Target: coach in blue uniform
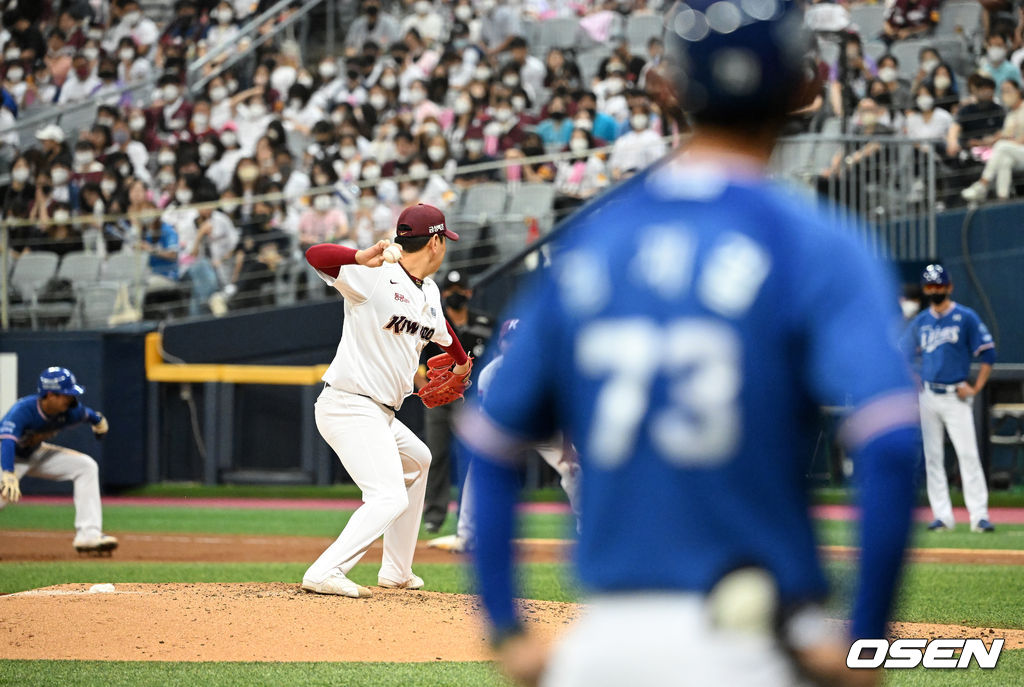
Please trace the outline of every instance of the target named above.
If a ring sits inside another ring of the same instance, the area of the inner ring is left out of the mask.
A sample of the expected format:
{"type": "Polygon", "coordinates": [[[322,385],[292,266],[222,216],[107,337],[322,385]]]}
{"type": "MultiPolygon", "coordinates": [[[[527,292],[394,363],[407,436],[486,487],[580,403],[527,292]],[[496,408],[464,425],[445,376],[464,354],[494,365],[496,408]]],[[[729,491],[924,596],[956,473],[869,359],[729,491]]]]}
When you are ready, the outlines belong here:
{"type": "Polygon", "coordinates": [[[958,458],[963,491],[973,532],[994,532],[988,516],[988,490],[980,459],[974,422],[973,399],[985,386],[995,360],[995,346],[991,335],[974,310],[950,300],[953,286],[948,274],[940,264],[927,266],[922,275],[922,288],[932,305],[915,317],[905,331],[901,346],[910,358],[919,358],[921,379],[920,410],[928,495],[934,518],[929,530],[952,530],[955,524],[945,468],[944,429],[948,433],[958,458]],[[977,359],[982,363],[974,385],[968,381],[972,359],[977,359]]]}
{"type": "Polygon", "coordinates": [[[676,156],[618,187],[562,235],[551,269],[540,275],[514,309],[520,320],[518,334],[480,407],[469,408],[458,423],[461,448],[474,460],[473,477],[479,498],[476,571],[499,654],[512,676],[529,683],[544,669],[541,684],[554,686],[793,685],[799,669],[828,685],[874,684],[879,675],[845,668],[851,638],[883,638],[911,521],[919,427],[916,390],[892,332],[897,319],[895,284],[857,240],[808,203],[765,179],[765,169],[786,115],[806,103],[811,87],[800,12],[795,2],[737,3],[689,0],[666,23],[676,84],[695,123],[694,136],[676,156]],[[582,526],[575,555],[579,578],[590,596],[583,617],[548,659],[539,641],[523,631],[513,602],[512,547],[519,447],[562,428],[580,454],[582,526]],[[861,518],[862,556],[849,636],[830,636],[817,605],[827,594],[810,515],[805,472],[817,432],[817,406],[852,404],[840,434],[854,458],[861,518]],[[770,634],[778,612],[783,642],[770,634]]]}
{"type": "Polygon", "coordinates": [[[46,442],[65,428],[84,422],[91,424],[94,434],[101,437],[109,430],[108,423],[103,415],[78,402],[85,390],[67,368],[51,367],[41,373],[36,394],[19,399],[0,420],[0,508],[21,498],[20,479],[26,475],[56,481],[72,480],[76,515],[73,547],[80,552],[99,553],[112,551],[118,544],[116,538],[103,534],[98,467],[92,458],[79,452],[51,444],[46,442]]]}

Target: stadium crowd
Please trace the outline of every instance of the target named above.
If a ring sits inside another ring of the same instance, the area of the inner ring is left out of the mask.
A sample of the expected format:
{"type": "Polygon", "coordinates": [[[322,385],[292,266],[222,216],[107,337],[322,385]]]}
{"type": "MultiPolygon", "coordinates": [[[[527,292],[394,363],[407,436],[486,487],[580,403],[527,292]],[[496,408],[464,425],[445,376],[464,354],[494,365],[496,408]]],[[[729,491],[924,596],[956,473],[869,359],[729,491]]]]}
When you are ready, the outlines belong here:
{"type": "MultiPolygon", "coordinates": [[[[151,292],[186,283],[192,313],[261,304],[275,272],[310,244],[331,241],[365,245],[391,234],[400,208],[420,200],[454,212],[467,187],[483,182],[554,184],[554,211],[564,212],[661,156],[684,123],[666,114],[648,92],[650,71],[662,61],[663,45],[657,33],[630,42],[625,29],[641,17],[660,20],[670,3],[657,0],[413,0],[361,0],[344,28],[342,56],[319,54],[282,31],[229,69],[220,68],[233,49],[189,75],[189,64],[225,45],[249,49],[242,27],[275,3],[266,0],[177,0],[157,22],[145,13],[163,3],[134,0],[10,0],[4,4],[0,37],[0,156],[10,161],[10,179],[1,190],[4,219],[27,220],[9,230],[13,256],[36,250],[112,252],[142,250],[149,254],[151,292]],[[95,121],[77,131],[49,123],[34,131],[35,147],[19,147],[18,123],[50,106],[85,101],[97,104],[95,121]],[[539,24],[573,19],[572,47],[546,47],[531,37],[539,24]],[[517,160],[561,151],[554,161],[521,163],[517,160]],[[152,89],[129,88],[152,79],[152,89]],[[492,168],[461,168],[498,161],[492,168]]],[[[818,64],[825,85],[813,105],[793,118],[792,131],[820,131],[828,120],[840,119],[853,134],[901,135],[935,148],[946,166],[981,178],[963,192],[970,200],[983,200],[990,184],[1001,199],[1012,193],[1012,172],[1024,168],[1024,110],[1021,106],[1022,9],[986,13],[983,46],[963,40],[965,63],[953,65],[934,48],[922,47],[916,65],[901,64],[888,49],[876,60],[865,53],[866,44],[928,40],[944,8],[934,0],[891,0],[879,31],[871,35],[850,21],[846,4],[816,3],[807,17],[822,38],[840,42],[837,60],[818,64]]],[[[820,172],[825,179],[850,173],[849,154],[820,172]]],[[[270,34],[285,10],[257,31],[270,34]]]]}

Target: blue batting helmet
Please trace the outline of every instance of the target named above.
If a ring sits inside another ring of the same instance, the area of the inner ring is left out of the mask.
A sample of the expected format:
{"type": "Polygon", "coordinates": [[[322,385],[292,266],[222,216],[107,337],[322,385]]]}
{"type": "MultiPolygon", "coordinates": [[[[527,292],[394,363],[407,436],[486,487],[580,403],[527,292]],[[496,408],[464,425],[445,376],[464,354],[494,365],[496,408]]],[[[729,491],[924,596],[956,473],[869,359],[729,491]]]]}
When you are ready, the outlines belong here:
{"type": "Polygon", "coordinates": [[[54,366],[47,369],[40,374],[38,385],[38,393],[41,395],[45,393],[55,393],[74,396],[80,396],[85,393],[85,388],[77,383],[76,379],[73,373],[66,368],[54,366]]]}
{"type": "Polygon", "coordinates": [[[946,286],[951,283],[950,277],[941,264],[929,264],[924,270],[921,277],[921,285],[946,286]]]}
{"type": "Polygon", "coordinates": [[[677,3],[667,18],[666,54],[681,96],[682,107],[700,120],[722,123],[776,119],[801,106],[808,87],[815,79],[812,36],[803,26],[803,13],[795,0],[686,0],[677,3]]]}

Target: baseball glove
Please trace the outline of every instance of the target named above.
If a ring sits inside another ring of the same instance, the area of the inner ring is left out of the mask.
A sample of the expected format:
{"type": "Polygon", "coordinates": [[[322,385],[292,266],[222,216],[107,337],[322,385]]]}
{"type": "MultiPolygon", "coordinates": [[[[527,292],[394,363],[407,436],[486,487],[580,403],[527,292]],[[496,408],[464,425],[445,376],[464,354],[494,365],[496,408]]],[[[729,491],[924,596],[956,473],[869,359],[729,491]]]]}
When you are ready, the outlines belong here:
{"type": "Polygon", "coordinates": [[[451,355],[445,353],[429,358],[427,364],[428,368],[427,375],[429,382],[417,393],[427,408],[432,408],[447,404],[463,397],[465,391],[470,385],[469,377],[472,369],[472,358],[467,359],[469,367],[464,374],[455,374],[453,369],[455,362],[451,355]]]}

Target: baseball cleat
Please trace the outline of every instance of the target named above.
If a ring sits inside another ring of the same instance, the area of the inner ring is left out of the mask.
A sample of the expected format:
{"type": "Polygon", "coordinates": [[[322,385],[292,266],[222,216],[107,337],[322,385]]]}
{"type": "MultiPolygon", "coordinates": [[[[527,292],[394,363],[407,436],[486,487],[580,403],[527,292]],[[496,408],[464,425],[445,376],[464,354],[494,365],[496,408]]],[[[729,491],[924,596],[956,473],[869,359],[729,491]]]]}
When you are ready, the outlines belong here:
{"type": "Polygon", "coordinates": [[[423,579],[414,574],[407,580],[401,583],[395,582],[383,577],[378,577],[378,586],[390,589],[401,589],[416,590],[421,589],[424,585],[423,579]]]}
{"type": "Polygon", "coordinates": [[[928,525],[927,529],[930,531],[942,531],[946,530],[951,531],[955,528],[946,524],[940,519],[937,519],[928,525]]]}
{"type": "Polygon", "coordinates": [[[88,539],[82,538],[76,536],[73,542],[73,546],[77,552],[81,554],[98,555],[110,555],[112,551],[118,547],[118,541],[115,537],[108,535],[102,534],[97,537],[88,539]]]}
{"type": "Polygon", "coordinates": [[[994,532],[995,528],[988,519],[981,519],[976,523],[972,525],[971,530],[973,532],[994,532]]]}
{"type": "Polygon", "coordinates": [[[308,592],[323,594],[343,596],[353,598],[368,598],[372,596],[371,590],[352,581],[343,574],[339,572],[333,574],[321,582],[317,583],[304,578],[301,585],[301,589],[308,592]]]}
{"type": "Polygon", "coordinates": [[[453,553],[463,553],[468,550],[467,543],[465,539],[456,535],[448,535],[429,540],[427,543],[427,548],[435,548],[453,553]]]}

